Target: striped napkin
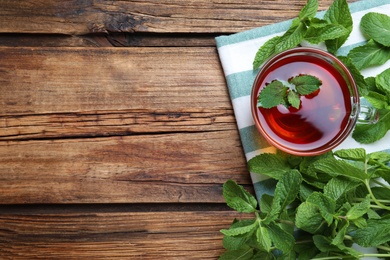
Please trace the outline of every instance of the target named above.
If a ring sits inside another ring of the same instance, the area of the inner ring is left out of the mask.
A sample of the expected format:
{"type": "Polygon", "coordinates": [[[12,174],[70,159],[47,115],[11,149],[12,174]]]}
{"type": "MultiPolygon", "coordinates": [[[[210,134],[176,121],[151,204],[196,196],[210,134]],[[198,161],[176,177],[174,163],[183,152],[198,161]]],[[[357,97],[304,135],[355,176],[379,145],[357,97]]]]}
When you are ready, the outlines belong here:
{"type": "MultiPolygon", "coordinates": [[[[216,38],[216,42],[220,59],[225,75],[229,92],[237,123],[244,152],[247,160],[259,154],[267,152],[275,152],[275,148],[269,145],[262,136],[258,133],[251,115],[250,100],[250,95],[253,82],[258,71],[253,71],[252,66],[253,60],[259,47],[272,37],[283,34],[290,26],[292,21],[288,20],[283,22],[262,27],[227,36],[221,36],[216,38]]],[[[376,12],[390,15],[390,0],[363,0],[349,4],[353,20],[353,30],[348,40],[339,50],[338,55],[344,56],[353,48],[357,46],[363,45],[366,41],[359,28],[361,17],[369,12],[376,12]]],[[[386,151],[390,152],[390,130],[385,137],[379,141],[368,145],[362,145],[353,140],[350,135],[337,149],[362,147],[366,149],[368,153],[376,151],[386,151]]],[[[261,198],[262,194],[271,192],[275,186],[275,182],[265,176],[250,173],[253,182],[257,198],[261,198]]],[[[390,67],[390,60],[383,65],[373,68],[366,69],[362,71],[364,77],[375,76],[390,67]]],[[[320,19],[326,12],[320,12],[317,15],[320,19]]],[[[323,45],[315,46],[324,49],[323,45]]]]}

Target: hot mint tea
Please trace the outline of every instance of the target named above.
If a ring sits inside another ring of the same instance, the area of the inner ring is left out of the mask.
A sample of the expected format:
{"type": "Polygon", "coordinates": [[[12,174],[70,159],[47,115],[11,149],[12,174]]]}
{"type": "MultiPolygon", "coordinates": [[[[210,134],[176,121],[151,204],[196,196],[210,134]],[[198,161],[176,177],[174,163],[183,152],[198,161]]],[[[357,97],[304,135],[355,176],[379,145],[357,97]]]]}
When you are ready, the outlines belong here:
{"type": "Polygon", "coordinates": [[[281,105],[271,108],[260,108],[256,106],[253,112],[264,133],[277,145],[297,151],[314,151],[320,147],[327,146],[332,143],[346,131],[347,125],[350,124],[350,117],[352,109],[352,100],[349,88],[348,83],[339,70],[336,69],[333,64],[322,58],[314,55],[300,54],[302,55],[288,56],[278,60],[272,64],[260,75],[255,84],[252,96],[252,104],[256,104],[258,95],[266,85],[276,79],[284,81],[288,81],[289,78],[304,74],[315,76],[322,81],[320,89],[313,93],[305,96],[301,96],[301,103],[298,109],[281,105]]]}

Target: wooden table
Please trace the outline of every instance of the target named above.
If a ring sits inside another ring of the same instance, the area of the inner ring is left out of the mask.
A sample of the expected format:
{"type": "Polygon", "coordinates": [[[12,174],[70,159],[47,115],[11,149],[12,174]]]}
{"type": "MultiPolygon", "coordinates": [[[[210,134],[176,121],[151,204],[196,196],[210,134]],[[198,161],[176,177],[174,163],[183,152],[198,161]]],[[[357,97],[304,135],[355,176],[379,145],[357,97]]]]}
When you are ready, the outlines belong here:
{"type": "MultiPolygon", "coordinates": [[[[243,217],[226,207],[222,195],[222,183],[231,178],[250,189],[251,184],[223,74],[213,38],[285,20],[296,16],[306,1],[210,0],[117,1],[95,0],[48,0],[30,1],[0,0],[0,205],[0,259],[29,259],[44,258],[77,259],[121,258],[130,259],[214,259],[223,253],[221,229],[228,227],[233,219],[243,217]]],[[[328,8],[332,0],[320,2],[320,9],[328,8]]]]}

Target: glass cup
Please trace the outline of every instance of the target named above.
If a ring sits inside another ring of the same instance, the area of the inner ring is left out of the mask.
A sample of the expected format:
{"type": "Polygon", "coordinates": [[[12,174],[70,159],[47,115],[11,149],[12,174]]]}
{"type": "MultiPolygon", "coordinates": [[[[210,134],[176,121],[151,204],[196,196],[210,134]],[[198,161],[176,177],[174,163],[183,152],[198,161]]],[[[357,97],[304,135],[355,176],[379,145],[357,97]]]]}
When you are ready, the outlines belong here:
{"type": "Polygon", "coordinates": [[[333,55],[320,49],[304,47],[297,47],[278,54],[268,60],[261,68],[256,77],[252,88],[251,99],[251,105],[252,115],[257,129],[270,144],[283,151],[292,154],[302,156],[312,156],[325,153],[336,147],[347,138],[357,123],[366,124],[375,123],[378,119],[378,113],[373,107],[361,105],[358,90],[353,77],[345,65],[333,55]],[[301,97],[301,103],[298,109],[281,105],[266,109],[258,106],[258,95],[266,85],[274,80],[279,80],[287,82],[289,78],[304,74],[315,76],[321,80],[322,84],[319,90],[311,94],[301,97]]]}

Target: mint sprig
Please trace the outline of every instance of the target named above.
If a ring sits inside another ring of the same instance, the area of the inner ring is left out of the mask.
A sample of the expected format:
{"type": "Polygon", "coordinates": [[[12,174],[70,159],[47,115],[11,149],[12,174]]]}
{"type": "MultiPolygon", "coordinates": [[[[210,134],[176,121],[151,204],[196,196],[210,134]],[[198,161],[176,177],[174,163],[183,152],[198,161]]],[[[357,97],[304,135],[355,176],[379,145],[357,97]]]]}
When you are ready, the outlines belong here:
{"type": "Polygon", "coordinates": [[[321,42],[325,42],[329,52],[335,53],[340,46],[346,41],[352,30],[352,18],[346,0],[335,0],[325,14],[324,19],[320,19],[315,17],[318,7],[318,0],[308,0],[307,4],[302,9],[296,19],[292,20],[290,28],[282,35],[271,38],[258,49],[253,62],[253,68],[257,69],[270,57],[285,50],[295,47],[305,40],[316,45],[321,42]]]}
{"type": "Polygon", "coordinates": [[[390,59],[390,16],[383,14],[371,12],[366,14],[362,17],[360,27],[364,35],[366,35],[368,40],[366,44],[357,47],[351,50],[348,54],[348,56],[359,70],[364,69],[369,67],[383,64],[390,59]]]}
{"type": "Polygon", "coordinates": [[[300,99],[302,95],[308,95],[313,93],[319,89],[322,84],[321,80],[314,76],[310,75],[299,75],[289,79],[288,82],[283,81],[279,80],[274,80],[263,88],[260,93],[258,97],[258,107],[262,107],[268,109],[277,106],[281,104],[287,107],[291,106],[297,109],[300,107],[301,100],[300,99]]]}
{"type": "Polygon", "coordinates": [[[248,216],[241,220],[235,220],[230,228],[221,230],[224,235],[224,246],[226,251],[219,259],[358,259],[369,256],[386,258],[390,257],[390,177],[378,182],[380,177],[390,175],[390,157],[388,153],[376,152],[369,154],[362,148],[340,150],[336,152],[314,157],[300,157],[282,153],[274,154],[261,154],[248,161],[249,170],[254,173],[265,174],[276,182],[275,190],[272,195],[264,193],[259,201],[260,208],[254,201],[255,197],[231,180],[227,181],[228,185],[223,185],[224,197],[228,204],[241,213],[243,208],[230,201],[244,200],[242,205],[251,205],[248,216]],[[351,247],[353,243],[366,247],[376,247],[379,253],[367,254],[358,251],[351,247]],[[371,187],[370,182],[377,183],[376,187],[371,187]]]}

